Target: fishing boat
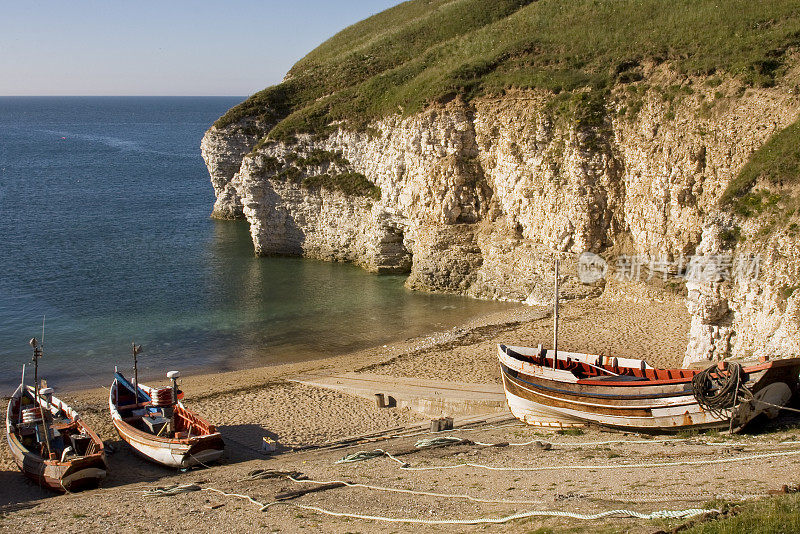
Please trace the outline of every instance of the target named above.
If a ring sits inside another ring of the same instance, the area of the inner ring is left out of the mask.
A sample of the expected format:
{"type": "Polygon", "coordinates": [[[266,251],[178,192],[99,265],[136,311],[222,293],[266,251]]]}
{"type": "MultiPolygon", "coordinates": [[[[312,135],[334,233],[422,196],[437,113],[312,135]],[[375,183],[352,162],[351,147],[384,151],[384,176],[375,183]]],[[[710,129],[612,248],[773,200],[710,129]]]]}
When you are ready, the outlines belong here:
{"type": "MultiPolygon", "coordinates": [[[[180,400],[184,395],[177,387],[178,371],[171,371],[166,375],[171,381],[171,386],[159,388],[151,387],[138,383],[138,373],[135,367],[133,384],[116,370],[109,394],[109,406],[113,423],[119,435],[139,455],[158,464],[174,468],[187,468],[198,465],[205,465],[218,459],[224,454],[224,441],[216,428],[194,412],[187,409],[180,400]]],[[[140,348],[134,345],[134,360],[140,348]]]]}
{"type": "Polygon", "coordinates": [[[582,426],[591,423],[620,429],[662,431],[720,428],[740,430],[762,413],[774,417],[798,390],[798,376],[800,372],[800,358],[767,361],[748,366],[732,363],[703,370],[685,369],[656,369],[640,359],[615,358],[580,353],[513,346],[500,345],[498,351],[503,385],[510,409],[517,418],[532,425],[554,427],[582,426]]]}
{"type": "Polygon", "coordinates": [[[517,418],[531,425],[559,428],[592,424],[620,429],[659,431],[720,428],[738,432],[762,413],[774,418],[797,392],[800,372],[800,358],[770,360],[764,357],[761,361],[745,365],[734,362],[720,362],[704,370],[688,369],[657,369],[640,359],[614,357],[558,350],[558,261],[556,261],[553,349],[498,345],[498,355],[502,381],[510,410],[517,418]]]}
{"type": "Polygon", "coordinates": [[[97,486],[107,473],[107,467],[103,442],[80,418],[78,413],[61,400],[53,396],[52,388],[39,388],[38,360],[42,353],[41,348],[33,338],[30,342],[34,349],[34,361],[36,368],[34,386],[25,385],[24,366],[21,383],[11,397],[7,411],[6,427],[8,444],[15,462],[24,474],[39,484],[59,492],[74,491],[97,486]]]}

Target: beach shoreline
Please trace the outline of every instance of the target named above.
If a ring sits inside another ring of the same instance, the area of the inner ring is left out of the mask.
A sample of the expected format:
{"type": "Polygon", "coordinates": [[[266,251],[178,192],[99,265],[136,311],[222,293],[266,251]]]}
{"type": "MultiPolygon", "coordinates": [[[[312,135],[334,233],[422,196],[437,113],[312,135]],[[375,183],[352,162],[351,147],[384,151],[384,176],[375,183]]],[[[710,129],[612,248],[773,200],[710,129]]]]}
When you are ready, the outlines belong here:
{"type": "MultiPolygon", "coordinates": [[[[520,305],[509,310],[488,312],[474,316],[449,329],[433,329],[427,333],[402,340],[392,341],[346,353],[241,369],[218,371],[212,368],[194,373],[185,373],[180,380],[182,388],[187,394],[187,400],[191,397],[190,391],[195,391],[194,399],[216,396],[234,390],[245,390],[261,387],[286,377],[309,372],[323,372],[335,370],[345,372],[382,364],[411,352],[429,350],[454,341],[480,328],[499,328],[529,320],[539,319],[551,315],[547,307],[520,305]]],[[[59,387],[59,393],[80,402],[87,402],[107,394],[108,388],[105,384],[96,387],[78,386],[59,387]]],[[[165,375],[169,369],[164,368],[162,373],[139,374],[143,383],[167,383],[165,375]]],[[[123,374],[132,374],[131,370],[123,370],[123,374]]]]}
{"type": "MultiPolygon", "coordinates": [[[[378,447],[391,451],[412,448],[417,437],[397,437],[377,443],[358,443],[336,450],[312,447],[353,436],[396,432],[404,428],[424,429],[411,435],[425,437],[428,418],[406,408],[378,408],[374,401],[286,380],[301,373],[365,372],[393,377],[413,377],[479,383],[499,383],[496,344],[548,345],[553,336],[550,308],[521,306],[513,310],[481,316],[452,329],[331,358],[222,373],[186,376],[182,380],[186,405],[216,425],[226,441],[226,454],[218,466],[180,473],[141,460],[118,438],[108,415],[108,391],[103,387],[64,392],[63,396],[116,452],[109,456],[109,475],[99,489],[58,497],[25,480],[12,463],[6,447],[0,458],[10,483],[0,490],[0,507],[10,507],[4,526],[29,529],[46,513],[50,525],[75,526],[72,509],[93,510],[81,519],[90,522],[89,531],[103,531],[104,517],[120,517],[120,528],[133,529],[160,526],[172,532],[170,519],[180,512],[183,526],[199,532],[216,531],[215,525],[226,524],[224,531],[238,531],[254,524],[277,531],[295,532],[306,527],[328,532],[381,531],[382,523],[350,521],[280,506],[266,514],[244,502],[204,493],[156,499],[145,496],[148,489],[176,484],[196,484],[249,495],[260,502],[270,502],[278,492],[296,488],[296,483],[286,480],[242,482],[255,470],[301,471],[314,480],[347,479],[386,486],[454,494],[503,495],[526,502],[539,498],[540,505],[478,505],[447,500],[448,504],[389,493],[368,497],[347,488],[298,501],[324,508],[395,517],[496,517],[526,509],[571,509],[570,499],[580,501],[586,510],[599,511],[613,507],[641,510],[682,509],[696,502],[705,502],[732,486],[719,484],[718,474],[733,479],[747,475],[731,464],[703,471],[701,479],[691,468],[668,472],[674,491],[664,492],[667,472],[627,471],[624,476],[590,471],[518,474],[512,479],[508,473],[404,473],[392,462],[376,460],[341,467],[335,461],[345,455],[378,447]],[[278,441],[280,454],[267,457],[259,450],[264,436],[278,441]],[[645,495],[662,500],[635,500],[643,487],[645,495]],[[692,493],[690,504],[679,493],[692,493]]],[[[409,456],[413,465],[435,465],[461,461],[524,466],[569,462],[594,464],[658,462],[665,458],[717,458],[720,450],[742,455],[757,453],[760,447],[779,447],[787,432],[735,439],[747,449],[743,452],[727,443],[688,442],[672,435],[658,438],[588,429],[578,435],[565,435],[512,421],[501,425],[480,425],[470,430],[457,429],[453,434],[482,442],[535,442],[539,440],[574,443],[556,454],[526,446],[471,450],[468,445],[409,456]],[[613,440],[632,441],[617,450],[613,440]],[[658,447],[640,444],[644,438],[658,447]],[[612,446],[596,445],[611,440],[612,446]]],[[[627,302],[601,298],[565,302],[560,309],[559,347],[570,350],[643,358],[658,366],[678,366],[683,356],[690,318],[682,302],[627,302]]],[[[748,483],[761,494],[772,488],[784,469],[776,462],[748,483]]],[[[501,531],[520,532],[535,526],[577,526],[572,521],[538,519],[509,524],[501,531]]],[[[653,531],[648,521],[626,520],[632,532],[653,531]]],[[[397,532],[416,532],[413,524],[399,524],[397,532]]]]}

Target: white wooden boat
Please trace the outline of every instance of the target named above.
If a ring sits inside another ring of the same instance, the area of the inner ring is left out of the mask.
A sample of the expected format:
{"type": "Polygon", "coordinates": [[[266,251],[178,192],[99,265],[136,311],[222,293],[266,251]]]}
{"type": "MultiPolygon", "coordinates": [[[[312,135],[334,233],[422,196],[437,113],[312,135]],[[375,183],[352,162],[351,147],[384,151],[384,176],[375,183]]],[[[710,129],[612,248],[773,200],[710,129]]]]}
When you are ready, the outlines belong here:
{"type": "Polygon", "coordinates": [[[52,396],[52,389],[44,388],[37,397],[33,387],[20,384],[12,396],[8,405],[6,424],[8,444],[15,462],[24,474],[39,484],[59,492],[74,491],[90,487],[96,487],[107,474],[107,467],[103,442],[80,418],[72,408],[58,398],[52,396]]]}
{"type": "Polygon", "coordinates": [[[512,346],[498,345],[498,354],[504,388],[510,409],[517,418],[532,425],[554,427],[580,426],[590,423],[622,429],[672,431],[687,429],[728,428],[740,429],[762,412],[772,416],[777,415],[777,406],[784,406],[798,390],[798,375],[800,371],[800,358],[769,361],[738,368],[742,394],[728,408],[710,409],[699,401],[693,379],[700,373],[711,371],[710,379],[723,381],[728,376],[724,370],[656,369],[640,359],[612,358],[581,353],[512,346]]]}
{"type": "Polygon", "coordinates": [[[178,400],[182,395],[177,390],[173,379],[173,388],[154,388],[141,384],[133,385],[121,374],[116,372],[110,391],[109,406],[113,423],[121,438],[132,447],[135,452],[147,459],[165,466],[175,468],[186,468],[197,465],[204,465],[219,459],[224,454],[224,441],[214,426],[187,408],[178,400]],[[174,400],[168,400],[174,394],[174,400]],[[133,392],[138,391],[138,397],[133,392]]]}

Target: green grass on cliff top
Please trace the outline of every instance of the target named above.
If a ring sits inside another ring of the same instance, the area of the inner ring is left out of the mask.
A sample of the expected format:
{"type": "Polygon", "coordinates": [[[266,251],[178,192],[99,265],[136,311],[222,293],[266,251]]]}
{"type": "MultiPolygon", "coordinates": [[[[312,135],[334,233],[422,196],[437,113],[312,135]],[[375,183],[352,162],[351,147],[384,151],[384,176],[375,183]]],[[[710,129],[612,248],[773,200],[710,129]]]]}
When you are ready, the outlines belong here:
{"type": "MultiPolygon", "coordinates": [[[[771,190],[780,191],[788,189],[795,189],[800,182],[800,121],[797,121],[774,135],[752,155],[735,179],[730,182],[720,201],[721,205],[730,207],[740,215],[749,216],[756,214],[763,208],[764,200],[769,203],[769,198],[763,198],[768,191],[750,192],[758,182],[771,190]]],[[[772,194],[773,200],[780,197],[772,194]]]]}
{"type": "Polygon", "coordinates": [[[398,112],[406,115],[422,110],[432,102],[449,100],[458,94],[467,99],[512,88],[569,91],[583,87],[605,88],[627,76],[643,59],[669,63],[682,72],[693,74],[725,73],[740,78],[746,85],[770,86],[782,72],[786,50],[800,44],[800,3],[794,0],[496,0],[411,0],[348,27],[309,53],[292,68],[284,82],[255,94],[216,122],[219,128],[251,116],[277,124],[268,135],[275,139],[288,139],[296,132],[322,132],[332,121],[342,121],[356,128],[370,120],[398,112]]]}

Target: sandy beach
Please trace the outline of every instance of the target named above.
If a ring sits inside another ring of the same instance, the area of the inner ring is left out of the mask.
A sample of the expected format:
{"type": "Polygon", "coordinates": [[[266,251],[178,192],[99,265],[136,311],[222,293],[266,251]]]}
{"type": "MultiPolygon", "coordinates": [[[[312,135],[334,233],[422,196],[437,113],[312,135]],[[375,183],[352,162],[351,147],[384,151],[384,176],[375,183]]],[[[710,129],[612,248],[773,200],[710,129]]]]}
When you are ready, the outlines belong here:
{"type": "MultiPolygon", "coordinates": [[[[427,418],[406,409],[378,409],[374,402],[327,390],[287,382],[285,378],[305,372],[364,371],[391,376],[418,377],[488,383],[498,382],[496,346],[500,341],[523,345],[550,344],[553,322],[546,308],[520,306],[507,312],[483,316],[451,330],[333,358],[181,379],[187,405],[218,425],[227,443],[227,453],[220,465],[179,474],[140,460],[118,439],[108,417],[107,390],[100,388],[69,392],[62,395],[116,451],[109,458],[110,474],[100,489],[61,496],[52,495],[22,477],[3,446],[0,530],[49,531],[57,527],[93,531],[233,532],[256,529],[274,532],[360,532],[433,530],[452,531],[449,525],[420,525],[335,517],[288,504],[274,505],[264,511],[248,499],[223,495],[213,490],[246,495],[260,503],[270,503],[277,492],[309,485],[282,478],[248,480],[248,474],[258,469],[298,471],[314,481],[343,480],[388,488],[446,494],[468,494],[474,500],[362,488],[338,488],[297,498],[291,503],[363,515],[436,520],[459,518],[495,518],[532,510],[557,510],[590,513],[621,508],[646,512],[697,507],[721,494],[742,493],[758,495],[800,478],[800,455],[785,455],[760,462],[758,470],[744,469],[737,463],[689,465],[670,468],[627,468],[618,464],[649,465],[671,460],[700,461],[790,450],[794,435],[786,430],[746,437],[646,436],[588,430],[578,435],[562,435],[511,422],[450,433],[480,443],[524,443],[535,440],[551,443],[549,451],[538,445],[491,447],[464,444],[412,454],[403,459],[413,467],[453,465],[462,462],[510,467],[555,467],[544,471],[495,471],[478,468],[414,471],[384,457],[351,464],[333,463],[344,455],[380,447],[388,451],[408,449],[423,433],[350,448],[286,452],[269,457],[258,451],[262,436],[273,437],[285,448],[324,443],[344,437],[422,424],[427,418]],[[178,483],[193,483],[207,489],[168,497],[145,497],[145,490],[178,483]]],[[[677,301],[641,304],[596,299],[565,303],[561,311],[560,348],[644,358],[654,365],[680,365],[690,320],[684,305],[677,301]]],[[[525,532],[542,527],[597,528],[598,523],[561,518],[533,517],[488,527],[501,532],[525,532]]],[[[651,532],[667,524],[644,519],[600,519],[599,524],[637,532],[651,532]]],[[[457,530],[473,530],[487,527],[460,525],[457,530]]]]}

